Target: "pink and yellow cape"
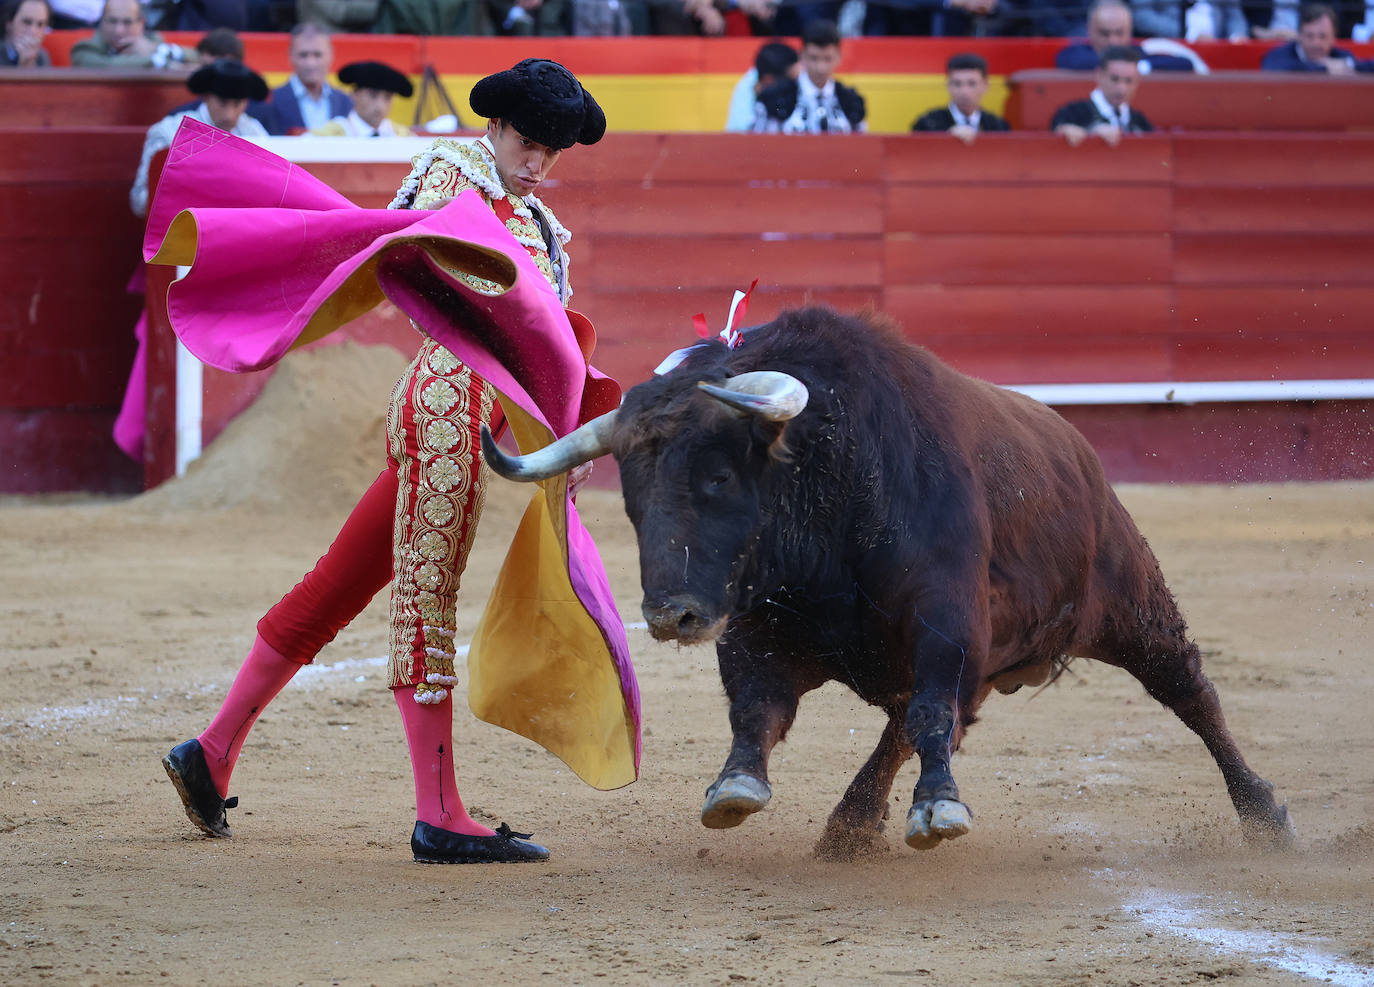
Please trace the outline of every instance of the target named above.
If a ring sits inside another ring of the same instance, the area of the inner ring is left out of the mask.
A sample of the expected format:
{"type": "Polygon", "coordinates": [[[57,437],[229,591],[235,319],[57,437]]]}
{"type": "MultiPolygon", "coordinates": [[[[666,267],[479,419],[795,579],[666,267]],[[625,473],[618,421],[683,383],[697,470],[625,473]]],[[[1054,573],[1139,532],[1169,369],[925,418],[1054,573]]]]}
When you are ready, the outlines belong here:
{"type": "MultiPolygon", "coordinates": [[[[620,387],[587,363],[596,338],[586,318],[563,309],[550,283],[481,198],[469,190],[439,211],[362,210],[300,168],[248,142],[187,118],[173,139],[149,214],[143,254],[149,263],[189,266],[191,271],[170,287],[166,304],[173,329],[190,351],[209,365],[234,373],[261,369],[389,299],[496,388],[521,451],[532,451],[619,404],[620,387]],[[489,295],[469,285],[466,274],[497,283],[498,293],[489,295]]],[[[639,694],[625,635],[599,554],[567,493],[566,475],[541,482],[522,519],[468,651],[469,703],[475,715],[535,741],[563,760],[582,779],[599,790],[621,787],[637,778],[641,748],[639,694]]]]}

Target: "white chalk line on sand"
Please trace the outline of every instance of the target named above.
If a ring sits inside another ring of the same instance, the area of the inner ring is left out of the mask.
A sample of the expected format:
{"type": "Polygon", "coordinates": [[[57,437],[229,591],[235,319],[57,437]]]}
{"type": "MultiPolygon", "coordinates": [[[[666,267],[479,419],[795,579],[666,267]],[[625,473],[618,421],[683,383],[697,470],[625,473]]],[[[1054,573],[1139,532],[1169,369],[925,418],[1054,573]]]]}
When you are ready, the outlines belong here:
{"type": "MultiPolygon", "coordinates": [[[[159,693],[141,697],[120,695],[112,698],[94,699],[78,705],[57,707],[46,706],[16,715],[0,717],[0,728],[21,723],[32,729],[44,731],[67,728],[74,722],[95,720],[113,715],[116,711],[130,708],[150,699],[161,702],[159,693]]],[[[314,663],[305,666],[294,676],[289,685],[304,688],[314,688],[329,684],[336,680],[352,675],[355,681],[365,681],[365,676],[360,673],[385,667],[390,659],[386,655],[371,658],[347,659],[326,664],[314,663]]],[[[624,625],[627,631],[647,630],[647,623],[640,621],[624,625]]],[[[465,657],[471,648],[469,643],[456,648],[456,657],[465,657]]],[[[200,691],[218,691],[224,686],[207,683],[200,691]]]]}
{"type": "MultiPolygon", "coordinates": [[[[313,664],[305,666],[293,678],[289,684],[310,687],[322,684],[326,681],[364,670],[386,667],[390,658],[384,655],[376,657],[363,659],[349,659],[327,664],[313,664]]],[[[647,622],[640,621],[624,624],[626,630],[647,630],[647,622]]],[[[455,658],[465,658],[470,650],[470,643],[458,646],[455,650],[455,658]]]]}
{"type": "Polygon", "coordinates": [[[1374,987],[1374,967],[1362,966],[1319,947],[1319,937],[1269,931],[1249,932],[1223,928],[1216,925],[1223,918],[1219,910],[1202,907],[1183,896],[1171,895],[1156,888],[1133,896],[1126,905],[1147,927],[1206,945],[1219,953],[1267,966],[1340,987],[1374,987]]]}

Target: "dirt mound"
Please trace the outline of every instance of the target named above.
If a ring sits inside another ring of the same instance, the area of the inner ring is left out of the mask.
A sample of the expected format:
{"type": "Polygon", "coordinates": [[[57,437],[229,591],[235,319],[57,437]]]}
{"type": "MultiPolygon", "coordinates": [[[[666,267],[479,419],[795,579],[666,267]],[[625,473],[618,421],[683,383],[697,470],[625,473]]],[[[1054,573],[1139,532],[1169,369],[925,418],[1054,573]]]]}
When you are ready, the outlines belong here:
{"type": "Polygon", "coordinates": [[[348,510],[385,462],[385,416],[391,389],[409,361],[394,348],[346,343],[292,353],[279,366],[259,398],[232,422],[188,469],[187,473],[135,499],[129,509],[155,511],[254,508],[307,512],[348,510]]]}

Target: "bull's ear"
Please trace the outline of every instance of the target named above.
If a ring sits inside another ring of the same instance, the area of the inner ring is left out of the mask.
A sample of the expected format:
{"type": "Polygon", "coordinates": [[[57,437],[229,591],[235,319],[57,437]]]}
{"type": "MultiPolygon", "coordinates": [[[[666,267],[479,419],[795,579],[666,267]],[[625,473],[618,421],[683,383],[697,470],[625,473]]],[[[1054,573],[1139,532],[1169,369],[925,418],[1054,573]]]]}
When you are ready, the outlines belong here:
{"type": "Polygon", "coordinates": [[[773,421],[755,418],[751,424],[751,437],[757,448],[763,449],[771,461],[782,463],[792,462],[793,448],[788,441],[788,435],[796,430],[788,421],[773,421]]]}

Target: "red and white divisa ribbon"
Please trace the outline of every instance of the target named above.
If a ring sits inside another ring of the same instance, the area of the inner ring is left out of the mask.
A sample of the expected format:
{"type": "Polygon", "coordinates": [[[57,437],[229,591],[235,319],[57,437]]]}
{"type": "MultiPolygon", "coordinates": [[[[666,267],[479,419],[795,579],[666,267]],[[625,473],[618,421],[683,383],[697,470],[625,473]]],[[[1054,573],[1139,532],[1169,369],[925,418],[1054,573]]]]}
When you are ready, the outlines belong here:
{"type": "MultiPolygon", "coordinates": [[[[737,348],[742,340],[742,334],[737,326],[737,322],[742,322],[746,315],[750,297],[757,284],[756,278],[746,291],[735,290],[725,324],[718,337],[731,349],[737,348]]],[[[672,370],[684,360],[689,353],[703,345],[699,343],[672,352],[654,370],[655,375],[662,375],[672,370]]],[[[704,339],[710,338],[710,331],[704,313],[697,313],[693,318],[693,323],[698,336],[704,339]]]]}

